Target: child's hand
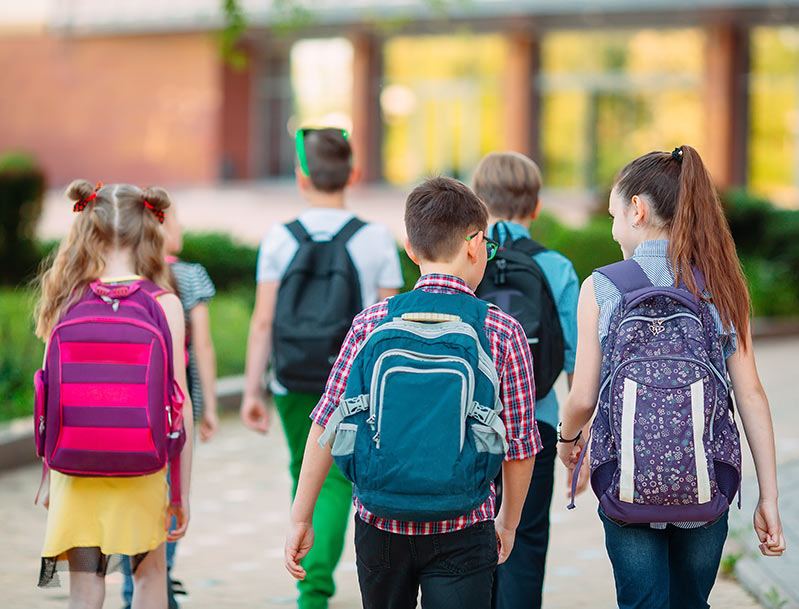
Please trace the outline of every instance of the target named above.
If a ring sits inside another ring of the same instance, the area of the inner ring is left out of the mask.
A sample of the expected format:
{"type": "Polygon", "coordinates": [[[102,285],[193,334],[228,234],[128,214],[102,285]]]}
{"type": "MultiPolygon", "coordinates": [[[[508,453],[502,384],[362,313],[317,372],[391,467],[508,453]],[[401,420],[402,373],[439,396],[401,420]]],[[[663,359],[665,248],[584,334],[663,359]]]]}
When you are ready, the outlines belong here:
{"type": "Polygon", "coordinates": [[[206,409],[203,414],[200,424],[199,433],[201,440],[205,442],[209,441],[217,432],[219,423],[217,413],[215,409],[214,410],[206,409]]]}
{"type": "Polygon", "coordinates": [[[170,504],[167,515],[166,522],[166,530],[168,531],[167,540],[171,542],[177,541],[185,535],[189,521],[189,510],[188,499],[183,498],[181,505],[170,504]],[[174,516],[178,524],[175,529],[170,532],[169,530],[174,516]]]}
{"type": "Polygon", "coordinates": [[[558,442],[557,447],[558,456],[564,465],[570,470],[572,470],[576,467],[579,455],[585,443],[585,441],[581,438],[577,443],[565,442],[558,442]]]}
{"type": "Polygon", "coordinates": [[[781,556],[783,552],[786,548],[786,544],[783,533],[776,500],[764,500],[760,499],[754,514],[754,529],[760,541],[759,548],[761,552],[764,556],[781,556]]]}
{"type": "Polygon", "coordinates": [[[495,521],[495,531],[497,540],[498,560],[498,564],[504,563],[510,555],[514,545],[516,529],[506,527],[501,517],[498,517],[495,521]]]}
{"type": "Polygon", "coordinates": [[[265,434],[269,428],[269,414],[262,398],[256,397],[249,397],[245,395],[241,405],[240,414],[245,425],[252,430],[265,434]]]}
{"type": "Polygon", "coordinates": [[[312,526],[308,523],[291,523],[285,545],[284,552],[285,565],[290,574],[296,579],[301,580],[305,578],[306,572],[300,565],[300,560],[306,556],[312,547],[314,542],[314,532],[312,526]]]}

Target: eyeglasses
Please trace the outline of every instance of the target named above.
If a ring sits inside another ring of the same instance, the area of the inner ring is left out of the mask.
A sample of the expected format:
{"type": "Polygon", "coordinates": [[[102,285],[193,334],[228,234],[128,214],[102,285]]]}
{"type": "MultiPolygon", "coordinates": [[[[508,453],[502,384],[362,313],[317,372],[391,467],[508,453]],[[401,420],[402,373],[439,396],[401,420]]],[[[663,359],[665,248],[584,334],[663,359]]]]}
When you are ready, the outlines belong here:
{"type": "MultiPolygon", "coordinates": [[[[486,245],[487,251],[487,261],[492,260],[495,256],[499,247],[499,243],[497,241],[488,238],[484,236],[484,240],[486,245]]],[[[478,231],[473,234],[464,239],[468,242],[483,231],[478,231]]]]}
{"type": "Polygon", "coordinates": [[[295,134],[295,147],[301,170],[305,176],[310,176],[306,154],[304,141],[307,134],[314,131],[332,131],[336,133],[340,133],[344,140],[348,140],[349,136],[348,132],[344,129],[328,128],[299,128],[295,134]]]}

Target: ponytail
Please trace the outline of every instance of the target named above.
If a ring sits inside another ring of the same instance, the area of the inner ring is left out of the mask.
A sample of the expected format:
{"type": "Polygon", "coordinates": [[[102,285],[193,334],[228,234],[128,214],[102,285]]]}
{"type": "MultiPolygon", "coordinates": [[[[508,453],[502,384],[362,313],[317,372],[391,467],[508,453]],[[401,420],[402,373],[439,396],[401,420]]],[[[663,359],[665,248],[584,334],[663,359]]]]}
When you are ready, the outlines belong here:
{"type": "Polygon", "coordinates": [[[696,297],[704,298],[694,274],[685,270],[693,268],[700,272],[706,288],[718,312],[725,331],[737,333],[739,343],[743,349],[748,349],[750,305],[748,290],[732,236],[712,179],[699,154],[693,147],[685,145],[675,149],[673,153],[653,152],[636,159],[620,171],[616,179],[615,187],[623,198],[628,201],[636,194],[646,194],[652,203],[656,217],[670,233],[669,258],[677,285],[681,280],[696,297]]]}
{"type": "Polygon", "coordinates": [[[719,313],[724,329],[729,332],[736,330],[741,347],[747,348],[750,304],[747,286],[730,230],[710,174],[698,153],[693,147],[685,145],[678,149],[682,151],[681,168],[676,212],[672,221],[669,254],[678,282],[681,274],[686,285],[693,294],[698,295],[699,290],[693,273],[681,271],[693,267],[702,274],[707,289],[719,313]]]}

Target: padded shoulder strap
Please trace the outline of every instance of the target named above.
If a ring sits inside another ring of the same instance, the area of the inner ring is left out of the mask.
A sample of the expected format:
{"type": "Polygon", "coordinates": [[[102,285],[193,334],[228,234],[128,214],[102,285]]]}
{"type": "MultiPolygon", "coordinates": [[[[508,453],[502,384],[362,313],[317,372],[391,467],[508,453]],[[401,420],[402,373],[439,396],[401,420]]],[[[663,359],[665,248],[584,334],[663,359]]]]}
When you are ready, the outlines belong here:
{"type": "Polygon", "coordinates": [[[529,238],[523,237],[512,242],[509,249],[520,251],[530,256],[534,255],[547,250],[547,248],[535,240],[529,238]]]}
{"type": "Polygon", "coordinates": [[[346,243],[354,236],[356,232],[360,230],[366,223],[358,218],[354,217],[348,221],[332,239],[331,241],[346,243]]]}
{"type": "Polygon", "coordinates": [[[296,240],[299,243],[307,242],[312,240],[310,235],[299,221],[300,220],[293,220],[295,221],[285,224],[285,226],[296,240]]]}
{"type": "Polygon", "coordinates": [[[629,259],[595,269],[596,272],[600,273],[609,279],[619,290],[623,295],[642,288],[651,287],[652,284],[648,277],[639,264],[632,259],[629,259]]]}

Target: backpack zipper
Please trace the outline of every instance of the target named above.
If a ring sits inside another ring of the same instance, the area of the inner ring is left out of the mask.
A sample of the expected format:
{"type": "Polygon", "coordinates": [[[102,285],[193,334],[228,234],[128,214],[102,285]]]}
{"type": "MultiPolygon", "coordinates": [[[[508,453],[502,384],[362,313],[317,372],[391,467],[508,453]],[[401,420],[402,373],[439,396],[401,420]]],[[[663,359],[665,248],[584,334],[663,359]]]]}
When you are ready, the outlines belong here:
{"type": "Polygon", "coordinates": [[[463,322],[442,322],[448,327],[422,328],[413,322],[408,322],[397,320],[384,323],[379,326],[368,335],[361,346],[361,352],[371,338],[381,331],[394,329],[408,332],[424,338],[436,338],[449,333],[457,333],[466,335],[474,339],[477,345],[478,355],[478,369],[490,379],[498,395],[499,389],[499,382],[493,359],[485,352],[473,327],[463,322]]]}
{"type": "Polygon", "coordinates": [[[619,326],[620,328],[629,322],[638,321],[654,322],[661,324],[676,318],[687,317],[696,320],[701,326],[703,325],[700,319],[695,315],[691,313],[683,313],[674,314],[661,318],[645,316],[633,316],[625,317],[619,326]]]}

